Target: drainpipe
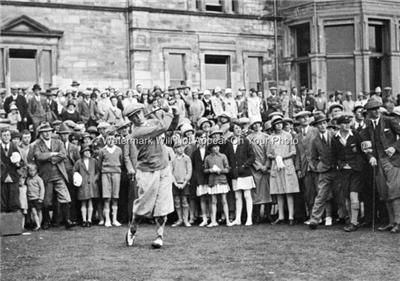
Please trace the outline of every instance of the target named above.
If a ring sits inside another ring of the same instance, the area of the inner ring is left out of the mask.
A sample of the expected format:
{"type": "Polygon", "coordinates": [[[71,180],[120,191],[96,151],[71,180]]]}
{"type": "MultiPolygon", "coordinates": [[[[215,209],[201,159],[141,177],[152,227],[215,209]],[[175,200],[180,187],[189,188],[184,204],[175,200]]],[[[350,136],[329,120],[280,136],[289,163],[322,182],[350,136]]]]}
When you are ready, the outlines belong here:
{"type": "Polygon", "coordinates": [[[274,14],[274,36],[275,62],[275,74],[276,86],[278,89],[279,81],[279,60],[278,56],[279,52],[278,47],[278,41],[277,18],[277,0],[274,0],[273,4],[274,14]]]}

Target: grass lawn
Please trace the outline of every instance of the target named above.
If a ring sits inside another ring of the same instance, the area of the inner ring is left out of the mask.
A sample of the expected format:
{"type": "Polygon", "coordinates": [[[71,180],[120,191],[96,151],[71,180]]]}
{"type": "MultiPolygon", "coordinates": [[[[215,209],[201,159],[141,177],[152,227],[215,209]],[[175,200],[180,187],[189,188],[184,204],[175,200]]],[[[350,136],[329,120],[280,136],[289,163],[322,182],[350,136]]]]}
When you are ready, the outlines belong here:
{"type": "Polygon", "coordinates": [[[302,225],[293,226],[283,225],[272,226],[264,224],[250,227],[238,226],[231,228],[223,226],[211,229],[195,227],[189,228],[166,228],[164,248],[157,250],[150,249],[150,244],[155,234],[155,227],[150,225],[140,226],[136,246],[132,248],[126,247],[124,243],[125,227],[107,229],[103,227],[82,228],[78,227],[68,232],[62,228],[36,232],[29,236],[19,236],[1,237],[1,280],[7,281],[38,280],[58,281],[63,280],[105,281],[144,280],[321,280],[383,280],[400,280],[400,235],[362,230],[351,233],[345,233],[338,227],[329,228],[321,227],[314,232],[302,225]]]}

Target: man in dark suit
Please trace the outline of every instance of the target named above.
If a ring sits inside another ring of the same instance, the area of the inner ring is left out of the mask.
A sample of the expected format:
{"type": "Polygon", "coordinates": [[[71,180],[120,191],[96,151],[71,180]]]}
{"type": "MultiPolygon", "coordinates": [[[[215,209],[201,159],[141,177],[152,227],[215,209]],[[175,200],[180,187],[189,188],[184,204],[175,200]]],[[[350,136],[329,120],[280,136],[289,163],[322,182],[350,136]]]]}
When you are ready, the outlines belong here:
{"type": "Polygon", "coordinates": [[[18,130],[21,131],[25,129],[27,129],[28,121],[28,106],[25,97],[19,94],[19,89],[17,88],[13,88],[12,86],[11,91],[11,95],[6,98],[4,104],[4,109],[8,115],[9,111],[10,113],[10,107],[13,102],[17,107],[21,116],[21,122],[18,123],[18,130]]]}
{"type": "Polygon", "coordinates": [[[389,217],[389,224],[385,226],[378,228],[378,230],[385,231],[389,230],[393,233],[400,233],[400,138],[400,126],[399,122],[392,118],[381,115],[378,109],[383,105],[378,99],[371,98],[365,106],[369,118],[366,124],[366,130],[364,131],[363,138],[369,140],[372,144],[372,148],[366,151],[370,166],[377,167],[375,176],[378,190],[381,200],[385,201],[389,217]]]}
{"type": "Polygon", "coordinates": [[[44,108],[43,106],[42,99],[43,99],[40,95],[41,87],[37,84],[35,84],[32,89],[33,93],[34,93],[33,97],[29,99],[28,106],[28,113],[31,118],[33,123],[34,129],[36,132],[36,128],[44,121],[46,117],[46,113],[44,108]]]}
{"type": "MultiPolygon", "coordinates": [[[[295,160],[297,175],[299,179],[300,187],[304,198],[301,203],[306,206],[307,210],[306,209],[307,216],[310,216],[314,202],[315,197],[317,192],[318,180],[318,172],[311,170],[311,148],[313,139],[318,135],[318,129],[309,125],[309,118],[312,112],[306,111],[301,111],[294,115],[294,117],[300,124],[298,133],[297,138],[298,141],[296,147],[296,162],[295,160]]],[[[304,223],[308,224],[309,220],[304,223]]]]}
{"type": "Polygon", "coordinates": [[[20,206],[19,199],[19,190],[18,181],[20,177],[17,170],[20,166],[20,161],[17,161],[16,154],[19,154],[18,148],[11,142],[11,133],[8,127],[1,130],[1,150],[0,154],[1,160],[1,212],[14,212],[18,210],[20,206]]]}
{"type": "Polygon", "coordinates": [[[82,120],[86,126],[90,118],[90,102],[91,104],[90,95],[90,91],[87,90],[83,92],[83,99],[77,103],[77,111],[81,117],[82,120]]]}
{"type": "MultiPolygon", "coordinates": [[[[325,115],[322,112],[315,115],[313,125],[316,126],[319,132],[312,142],[311,153],[311,169],[319,173],[318,186],[318,193],[315,199],[311,215],[309,226],[312,229],[316,229],[319,222],[325,210],[325,206],[328,202],[332,194],[335,181],[338,175],[335,165],[332,149],[332,144],[333,132],[327,130],[327,120],[325,115]]],[[[335,194],[339,209],[341,210],[341,205],[340,198],[335,194]]],[[[330,210],[327,208],[327,217],[331,218],[330,210]]]]}
{"type": "Polygon", "coordinates": [[[71,132],[65,124],[61,124],[58,133],[63,144],[66,152],[66,157],[64,161],[65,168],[68,176],[68,180],[66,183],[71,198],[70,209],[70,217],[71,221],[76,222],[78,218],[78,216],[80,209],[79,203],[77,197],[76,187],[73,184],[73,169],[74,165],[80,158],[80,154],[78,146],[70,142],[69,139],[71,132]]]}
{"type": "Polygon", "coordinates": [[[359,136],[351,131],[351,125],[350,125],[352,117],[348,115],[343,115],[337,118],[337,125],[341,128],[334,136],[332,140],[332,150],[335,164],[339,171],[339,177],[341,184],[341,189],[343,197],[348,202],[350,198],[351,214],[350,224],[344,227],[345,232],[349,232],[356,231],[358,228],[358,217],[360,208],[359,195],[361,192],[363,185],[362,179],[363,163],[363,155],[361,149],[361,142],[359,136]]]}
{"type": "Polygon", "coordinates": [[[44,205],[43,216],[43,229],[47,229],[49,227],[50,219],[49,211],[52,205],[53,193],[55,192],[63,214],[64,215],[66,228],[69,228],[75,225],[70,219],[70,204],[71,200],[66,183],[68,181],[68,177],[64,162],[66,155],[66,151],[63,144],[60,140],[51,138],[51,133],[53,130],[49,124],[45,123],[40,125],[38,129],[39,138],[34,148],[34,156],[39,168],[39,173],[45,184],[45,196],[43,204],[44,205]]]}

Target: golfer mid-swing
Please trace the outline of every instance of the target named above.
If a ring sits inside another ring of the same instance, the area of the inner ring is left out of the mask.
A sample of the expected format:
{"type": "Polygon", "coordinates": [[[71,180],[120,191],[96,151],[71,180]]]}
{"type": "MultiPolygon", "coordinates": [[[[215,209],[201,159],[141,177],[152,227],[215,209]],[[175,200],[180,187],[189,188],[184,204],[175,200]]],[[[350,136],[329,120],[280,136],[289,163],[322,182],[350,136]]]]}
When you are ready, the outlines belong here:
{"type": "Polygon", "coordinates": [[[152,247],[159,248],[163,246],[163,233],[168,214],[174,211],[172,188],[172,184],[168,162],[168,158],[165,144],[160,140],[160,136],[167,131],[173,118],[173,115],[168,107],[162,109],[165,111],[162,115],[155,119],[148,119],[144,116],[142,104],[139,103],[135,104],[130,104],[124,111],[124,113],[134,125],[132,132],[131,140],[135,143],[137,150],[136,180],[138,188],[138,197],[133,204],[132,217],[126,237],[127,246],[133,246],[136,236],[138,218],[143,217],[154,217],[157,229],[157,237],[152,243],[152,247]]]}

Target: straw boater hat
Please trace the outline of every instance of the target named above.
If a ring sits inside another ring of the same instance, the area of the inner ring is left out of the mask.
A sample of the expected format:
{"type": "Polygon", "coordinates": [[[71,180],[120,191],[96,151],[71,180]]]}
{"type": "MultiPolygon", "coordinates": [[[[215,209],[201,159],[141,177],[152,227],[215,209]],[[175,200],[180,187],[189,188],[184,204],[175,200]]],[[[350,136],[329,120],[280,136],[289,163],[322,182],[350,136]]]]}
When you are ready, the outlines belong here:
{"type": "Polygon", "coordinates": [[[212,136],[216,134],[220,134],[223,135],[223,131],[216,125],[211,128],[209,136],[211,137],[212,136]]]}
{"type": "Polygon", "coordinates": [[[99,134],[97,128],[94,126],[90,126],[89,128],[88,126],[87,132],[91,134],[97,134],[98,135],[99,134]]]}
{"type": "Polygon", "coordinates": [[[183,136],[186,134],[184,133],[191,131],[193,133],[195,133],[195,131],[191,125],[189,124],[183,124],[181,128],[180,129],[183,136]]]}
{"type": "Polygon", "coordinates": [[[99,122],[99,123],[97,127],[97,129],[106,129],[110,127],[110,124],[106,122],[103,121],[99,122]]]}
{"type": "Polygon", "coordinates": [[[279,117],[283,118],[283,113],[279,111],[276,111],[271,113],[268,115],[269,120],[270,119],[271,119],[275,116],[281,116],[279,117]]]}

